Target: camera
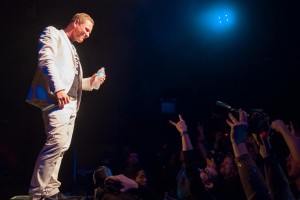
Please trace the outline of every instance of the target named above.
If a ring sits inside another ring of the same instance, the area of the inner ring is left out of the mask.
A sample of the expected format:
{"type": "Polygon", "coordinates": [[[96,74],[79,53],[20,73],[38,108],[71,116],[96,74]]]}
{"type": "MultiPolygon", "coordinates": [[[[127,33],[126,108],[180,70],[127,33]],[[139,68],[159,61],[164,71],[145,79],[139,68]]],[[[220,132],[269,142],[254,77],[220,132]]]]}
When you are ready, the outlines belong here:
{"type": "MultiPolygon", "coordinates": [[[[253,134],[257,134],[257,138],[259,143],[262,143],[260,135],[262,135],[265,142],[265,145],[268,151],[269,151],[273,154],[278,155],[283,157],[287,157],[289,154],[289,149],[282,135],[280,134],[273,134],[277,132],[271,128],[271,124],[269,116],[262,110],[264,109],[252,109],[249,111],[247,111],[248,115],[248,131],[249,135],[253,134]]],[[[228,116],[227,116],[229,112],[233,114],[236,119],[239,119],[239,115],[238,110],[230,105],[225,103],[221,101],[217,101],[215,105],[217,106],[219,113],[220,114],[214,113],[215,118],[219,118],[218,119],[223,121],[223,123],[228,116]],[[225,119],[225,113],[227,114],[225,119]]]]}
{"type": "MultiPolygon", "coordinates": [[[[252,109],[248,112],[248,122],[249,134],[255,133],[256,134],[266,133],[268,136],[270,133],[271,128],[270,125],[270,119],[267,114],[262,110],[264,109],[252,109]]],[[[228,114],[228,112],[232,113],[238,120],[239,116],[238,109],[232,107],[232,106],[221,101],[217,101],[216,104],[218,106],[226,109],[228,114]]]]}

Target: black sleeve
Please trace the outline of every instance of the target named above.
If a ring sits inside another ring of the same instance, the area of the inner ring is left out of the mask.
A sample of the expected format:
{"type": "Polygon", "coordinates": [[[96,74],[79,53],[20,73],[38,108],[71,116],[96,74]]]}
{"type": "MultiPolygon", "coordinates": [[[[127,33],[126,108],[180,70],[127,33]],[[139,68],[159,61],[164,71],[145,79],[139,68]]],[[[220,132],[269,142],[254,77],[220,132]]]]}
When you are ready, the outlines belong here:
{"type": "Polygon", "coordinates": [[[269,190],[266,183],[264,178],[249,154],[245,154],[235,159],[235,161],[237,165],[241,180],[247,199],[255,200],[258,199],[271,200],[272,198],[271,192],[269,190]]]}

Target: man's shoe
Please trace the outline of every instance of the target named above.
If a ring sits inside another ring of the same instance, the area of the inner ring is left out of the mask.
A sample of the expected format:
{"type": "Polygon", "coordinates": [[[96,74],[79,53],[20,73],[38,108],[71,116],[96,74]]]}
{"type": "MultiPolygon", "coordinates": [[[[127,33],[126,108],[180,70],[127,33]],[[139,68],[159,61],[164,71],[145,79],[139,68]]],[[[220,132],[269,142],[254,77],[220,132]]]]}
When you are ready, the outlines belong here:
{"type": "Polygon", "coordinates": [[[59,192],[58,193],[48,197],[45,197],[45,200],[65,200],[69,198],[63,194],[64,193],[59,192]]]}

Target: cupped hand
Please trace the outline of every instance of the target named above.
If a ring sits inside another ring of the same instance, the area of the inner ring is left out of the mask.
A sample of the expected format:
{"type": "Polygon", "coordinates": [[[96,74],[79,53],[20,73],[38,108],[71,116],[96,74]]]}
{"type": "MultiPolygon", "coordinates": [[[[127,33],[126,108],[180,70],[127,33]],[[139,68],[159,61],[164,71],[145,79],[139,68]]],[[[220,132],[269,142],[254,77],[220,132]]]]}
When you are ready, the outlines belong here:
{"type": "Polygon", "coordinates": [[[239,113],[239,120],[237,120],[230,112],[228,115],[229,118],[226,120],[227,124],[231,127],[230,136],[231,142],[234,143],[239,144],[245,142],[247,138],[248,134],[248,114],[240,108],[238,111],[239,113]]]}

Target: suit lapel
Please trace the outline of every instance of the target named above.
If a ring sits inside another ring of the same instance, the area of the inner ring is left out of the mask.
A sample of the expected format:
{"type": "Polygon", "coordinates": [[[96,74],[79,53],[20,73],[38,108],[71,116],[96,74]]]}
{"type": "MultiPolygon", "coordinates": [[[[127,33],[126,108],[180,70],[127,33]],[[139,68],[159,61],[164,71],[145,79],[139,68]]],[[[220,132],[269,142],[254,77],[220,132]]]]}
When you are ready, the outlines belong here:
{"type": "Polygon", "coordinates": [[[81,65],[78,54],[77,53],[75,48],[71,43],[69,39],[64,31],[65,30],[60,30],[60,32],[63,37],[65,41],[68,45],[72,53],[72,56],[75,68],[77,65],[76,56],[77,54],[78,60],[78,70],[80,71],[79,74],[79,86],[78,97],[77,106],[77,110],[79,110],[80,102],[81,102],[82,90],[82,83],[83,73],[81,65]]]}

